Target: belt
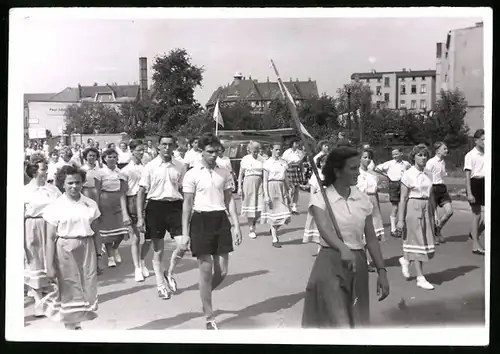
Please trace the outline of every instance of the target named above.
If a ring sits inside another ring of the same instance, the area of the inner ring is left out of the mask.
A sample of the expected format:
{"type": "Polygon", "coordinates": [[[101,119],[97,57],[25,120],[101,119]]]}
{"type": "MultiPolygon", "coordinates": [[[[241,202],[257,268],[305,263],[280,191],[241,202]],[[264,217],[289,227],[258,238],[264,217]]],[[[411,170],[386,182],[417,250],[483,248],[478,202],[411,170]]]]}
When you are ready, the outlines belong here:
{"type": "Polygon", "coordinates": [[[41,219],[44,217],[40,216],[34,217],[30,216],[25,216],[25,219],[41,219]]]}
{"type": "Polygon", "coordinates": [[[277,182],[284,182],[284,180],[273,179],[269,179],[268,182],[276,181],[277,182]]]}
{"type": "Polygon", "coordinates": [[[375,196],[379,193],[376,192],[374,193],[365,193],[369,196],[375,196]]]}
{"type": "Polygon", "coordinates": [[[424,200],[429,200],[429,198],[427,197],[409,197],[409,199],[424,200]]]}

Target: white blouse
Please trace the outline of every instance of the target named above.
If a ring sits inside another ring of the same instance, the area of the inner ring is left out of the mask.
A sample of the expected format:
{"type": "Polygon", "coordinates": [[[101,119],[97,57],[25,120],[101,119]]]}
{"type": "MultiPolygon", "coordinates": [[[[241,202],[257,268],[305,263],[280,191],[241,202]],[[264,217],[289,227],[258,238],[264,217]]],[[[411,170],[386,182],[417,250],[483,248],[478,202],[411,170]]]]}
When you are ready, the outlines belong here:
{"type": "MultiPolygon", "coordinates": [[[[313,173],[310,178],[308,182],[309,185],[317,190],[320,188],[320,184],[319,184],[315,174],[313,173]]],[[[320,170],[318,170],[318,172],[319,176],[322,181],[324,180],[324,176],[320,170]]]]}
{"type": "Polygon", "coordinates": [[[418,170],[414,165],[411,168],[404,172],[401,181],[409,190],[408,198],[429,198],[430,196],[432,185],[432,177],[431,172],[426,169],[422,171],[418,170]]]}
{"type": "Polygon", "coordinates": [[[258,156],[256,160],[251,154],[244,156],[242,160],[241,159],[240,169],[244,169],[244,176],[262,176],[263,172],[263,165],[264,161],[263,157],[258,156]]]}
{"type": "Polygon", "coordinates": [[[297,163],[303,160],[304,154],[301,150],[298,149],[294,151],[293,152],[292,148],[288,148],[283,154],[282,158],[288,163],[297,163]]]}
{"type": "Polygon", "coordinates": [[[357,186],[360,191],[367,194],[373,194],[377,193],[378,187],[378,177],[372,173],[371,173],[360,168],[359,170],[360,174],[358,177],[358,181],[357,186]]]}
{"type": "MultiPolygon", "coordinates": [[[[373,206],[367,195],[362,193],[355,187],[351,187],[350,195],[347,200],[338,194],[333,186],[329,186],[325,190],[326,193],[342,235],[343,241],[351,250],[363,250],[366,244],[363,236],[367,216],[372,215],[373,206]]],[[[311,213],[311,206],[315,206],[326,211],[326,206],[320,190],[311,196],[309,207],[309,213],[311,213]]],[[[320,237],[320,243],[322,246],[329,247],[325,240],[320,237]]]]}
{"type": "Polygon", "coordinates": [[[115,192],[120,190],[120,180],[126,181],[126,177],[122,174],[119,168],[115,167],[114,171],[110,169],[105,164],[100,171],[98,177],[101,183],[101,190],[108,192],[115,192]]]}
{"type": "Polygon", "coordinates": [[[270,181],[274,180],[279,181],[284,181],[286,176],[287,166],[287,162],[282,159],[268,158],[263,164],[263,169],[268,172],[268,180],[270,181]]]}
{"type": "Polygon", "coordinates": [[[101,214],[95,201],[83,195],[80,195],[80,199],[76,201],[71,198],[68,195],[64,194],[46,208],[43,214],[43,218],[50,224],[57,228],[57,236],[66,238],[87,237],[92,236],[94,232],[91,227],[93,221],[100,217],[101,214]]]}
{"type": "Polygon", "coordinates": [[[52,203],[62,195],[58,188],[46,182],[43,186],[38,186],[32,181],[23,187],[23,194],[25,209],[25,217],[29,217],[33,218],[42,216],[45,208],[52,203]]]}
{"type": "Polygon", "coordinates": [[[95,188],[95,179],[100,179],[99,175],[101,170],[97,162],[94,168],[91,167],[87,164],[83,165],[81,169],[86,172],[86,180],[84,184],[83,183],[83,187],[91,188],[95,188]]]}

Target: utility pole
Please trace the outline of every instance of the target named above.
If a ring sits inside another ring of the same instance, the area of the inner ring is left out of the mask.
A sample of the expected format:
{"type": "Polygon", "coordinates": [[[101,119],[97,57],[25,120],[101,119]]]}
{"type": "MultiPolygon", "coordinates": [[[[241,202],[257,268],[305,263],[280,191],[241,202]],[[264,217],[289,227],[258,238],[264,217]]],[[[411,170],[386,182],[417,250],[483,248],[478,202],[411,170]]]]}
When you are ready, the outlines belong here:
{"type": "Polygon", "coordinates": [[[348,113],[348,139],[351,140],[352,136],[352,132],[351,113],[351,97],[352,91],[350,87],[349,86],[346,90],[347,97],[348,113]]]}

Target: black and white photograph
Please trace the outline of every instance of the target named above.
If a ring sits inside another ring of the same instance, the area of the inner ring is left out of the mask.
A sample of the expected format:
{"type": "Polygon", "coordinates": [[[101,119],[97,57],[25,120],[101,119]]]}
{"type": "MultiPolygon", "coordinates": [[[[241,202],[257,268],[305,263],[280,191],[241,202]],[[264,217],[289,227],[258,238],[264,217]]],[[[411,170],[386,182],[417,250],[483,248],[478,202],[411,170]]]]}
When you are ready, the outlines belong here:
{"type": "Polygon", "coordinates": [[[251,8],[18,8],[10,11],[9,28],[8,181],[7,198],[6,339],[10,341],[208,343],[444,345],[489,345],[493,21],[492,8],[428,8],[251,8]],[[147,335],[165,330],[176,335],[147,335]]]}

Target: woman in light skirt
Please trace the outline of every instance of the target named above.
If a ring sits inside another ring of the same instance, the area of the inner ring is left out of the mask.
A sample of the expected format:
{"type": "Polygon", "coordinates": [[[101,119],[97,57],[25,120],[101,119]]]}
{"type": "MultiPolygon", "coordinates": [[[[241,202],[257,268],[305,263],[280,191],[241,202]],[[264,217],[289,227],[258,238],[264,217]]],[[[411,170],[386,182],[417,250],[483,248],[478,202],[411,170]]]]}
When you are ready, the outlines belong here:
{"type": "Polygon", "coordinates": [[[56,281],[54,285],[54,290],[42,299],[42,305],[46,316],[51,319],[65,324],[66,329],[75,330],[81,329],[81,322],[93,320],[97,317],[97,252],[95,238],[97,227],[96,223],[100,213],[96,202],[80,193],[85,179],[85,172],[71,166],[64,166],[57,172],[56,183],[59,188],[64,190],[64,194],[44,210],[43,217],[48,224],[48,237],[46,253],[47,257],[47,275],[56,281]]]}
{"type": "MultiPolygon", "coordinates": [[[[318,254],[321,249],[320,242],[320,235],[316,225],[313,217],[311,213],[307,213],[306,220],[304,231],[303,239],[303,243],[314,243],[318,245],[318,250],[315,256],[318,254]]],[[[324,154],[316,160],[316,164],[318,169],[318,173],[321,180],[321,182],[318,181],[314,173],[311,176],[308,183],[310,188],[310,198],[312,198],[316,193],[320,193],[320,188],[323,188],[323,182],[324,176],[321,170],[322,167],[326,162],[328,155],[324,154]]]]}
{"type": "Polygon", "coordinates": [[[62,194],[57,188],[46,181],[47,175],[47,162],[41,157],[28,162],[25,171],[26,175],[31,179],[29,183],[24,186],[23,194],[25,210],[24,215],[25,222],[24,235],[25,258],[24,273],[24,284],[28,287],[30,295],[35,299],[34,314],[36,317],[43,316],[43,312],[41,308],[41,300],[43,296],[43,290],[47,288],[49,284],[49,279],[46,273],[47,265],[45,248],[47,241],[47,226],[45,221],[42,217],[44,210],[62,194]]]}
{"type": "Polygon", "coordinates": [[[102,215],[100,219],[99,229],[101,241],[104,245],[108,260],[108,267],[115,267],[117,263],[121,263],[121,257],[118,251],[119,246],[124,238],[128,238],[129,232],[128,228],[132,223],[127,211],[127,206],[126,193],[128,186],[126,178],[117,167],[118,153],[113,149],[108,149],[103,152],[102,158],[104,165],[99,174],[100,189],[99,202],[99,208],[102,215]]]}
{"type": "Polygon", "coordinates": [[[410,160],[414,165],[404,172],[401,181],[401,199],[399,207],[398,220],[398,229],[402,231],[404,236],[403,249],[403,257],[399,259],[402,269],[403,277],[410,279],[409,266],[411,262],[415,265],[417,276],[417,286],[427,290],[435,289],[433,285],[427,281],[423,273],[423,263],[432,259],[435,253],[434,236],[434,212],[431,202],[432,177],[429,172],[425,167],[430,154],[428,149],[425,144],[419,144],[414,147],[410,154],[410,160]]]}
{"type": "Polygon", "coordinates": [[[264,203],[263,174],[263,158],[259,156],[260,148],[260,143],[256,142],[251,142],[249,146],[251,153],[245,156],[241,161],[238,182],[238,193],[241,198],[241,215],[247,217],[249,226],[249,237],[255,239],[257,236],[255,232],[256,224],[261,219],[264,203]]]}
{"type": "MultiPolygon", "coordinates": [[[[366,149],[361,152],[361,160],[359,170],[360,174],[358,178],[357,188],[368,196],[373,206],[372,218],[375,231],[377,237],[380,242],[386,241],[382,217],[381,215],[378,194],[378,177],[368,169],[373,160],[373,150],[366,149]]],[[[368,269],[370,272],[374,272],[375,268],[372,263],[367,252],[368,265],[368,269]]]]}
{"type": "Polygon", "coordinates": [[[271,224],[272,246],[278,249],[282,247],[279,241],[277,234],[278,229],[282,226],[289,223],[291,219],[290,202],[288,182],[286,178],[287,163],[280,158],[282,145],[279,142],[272,145],[271,157],[263,163],[264,174],[264,210],[262,214],[262,222],[271,224]]]}

